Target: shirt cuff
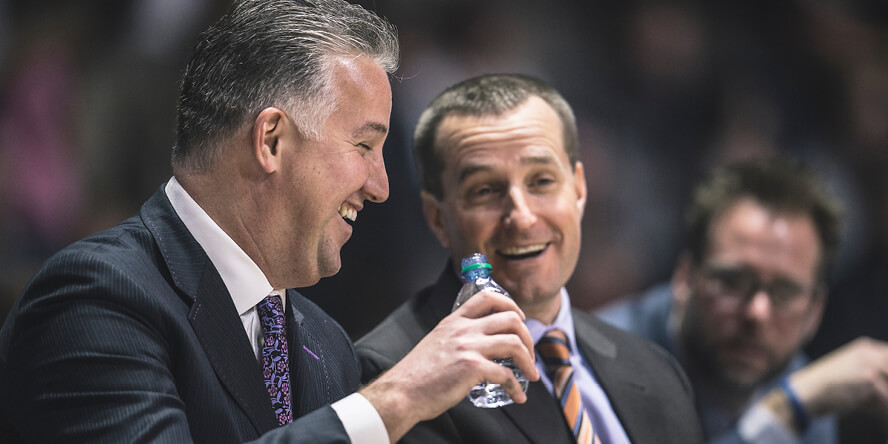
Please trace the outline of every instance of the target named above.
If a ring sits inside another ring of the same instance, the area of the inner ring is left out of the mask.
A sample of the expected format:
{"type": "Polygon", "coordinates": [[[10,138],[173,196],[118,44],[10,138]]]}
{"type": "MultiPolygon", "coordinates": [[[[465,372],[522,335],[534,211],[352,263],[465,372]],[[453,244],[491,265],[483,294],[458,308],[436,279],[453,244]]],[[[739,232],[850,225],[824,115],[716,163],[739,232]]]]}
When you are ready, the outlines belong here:
{"type": "Polygon", "coordinates": [[[388,432],[379,414],[370,402],[362,394],[354,393],[331,405],[342,423],[347,434],[353,444],[390,444],[388,432]]]}
{"type": "Polygon", "coordinates": [[[798,437],[784,425],[782,421],[778,418],[766,407],[760,405],[756,405],[745,413],[738,422],[738,432],[740,436],[745,442],[754,443],[766,442],[773,444],[794,444],[799,443],[798,437]]]}

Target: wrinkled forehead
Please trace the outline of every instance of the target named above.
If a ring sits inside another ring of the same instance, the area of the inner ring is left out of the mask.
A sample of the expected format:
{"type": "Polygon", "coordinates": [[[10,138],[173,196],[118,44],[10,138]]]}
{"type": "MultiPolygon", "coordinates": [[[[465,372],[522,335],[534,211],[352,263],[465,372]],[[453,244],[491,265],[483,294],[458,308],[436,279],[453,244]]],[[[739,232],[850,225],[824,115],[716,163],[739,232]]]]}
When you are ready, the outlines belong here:
{"type": "Polygon", "coordinates": [[[533,96],[516,108],[498,115],[470,115],[454,113],[445,116],[438,126],[435,137],[435,147],[444,164],[453,166],[454,162],[468,153],[475,155],[481,155],[493,152],[503,156],[514,150],[535,150],[537,156],[548,152],[567,157],[564,145],[563,125],[557,113],[541,98],[533,96]]]}

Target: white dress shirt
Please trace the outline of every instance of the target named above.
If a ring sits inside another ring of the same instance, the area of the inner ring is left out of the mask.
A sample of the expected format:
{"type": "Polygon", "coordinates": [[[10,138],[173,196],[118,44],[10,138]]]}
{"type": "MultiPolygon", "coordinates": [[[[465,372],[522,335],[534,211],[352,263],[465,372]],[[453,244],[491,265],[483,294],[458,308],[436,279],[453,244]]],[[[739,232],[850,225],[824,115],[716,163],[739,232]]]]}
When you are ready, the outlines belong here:
{"type": "MultiPolygon", "coordinates": [[[[286,308],[286,289],[274,289],[258,266],[209,216],[173,177],[166,185],[165,191],[174,209],[186,227],[203,249],[219,273],[227,289],[238,312],[257,359],[263,342],[263,333],[256,305],[271,293],[280,295],[286,308]]],[[[387,431],[378,413],[366,398],[358,393],[354,393],[332,404],[351,441],[356,444],[390,444],[387,431]]]]}

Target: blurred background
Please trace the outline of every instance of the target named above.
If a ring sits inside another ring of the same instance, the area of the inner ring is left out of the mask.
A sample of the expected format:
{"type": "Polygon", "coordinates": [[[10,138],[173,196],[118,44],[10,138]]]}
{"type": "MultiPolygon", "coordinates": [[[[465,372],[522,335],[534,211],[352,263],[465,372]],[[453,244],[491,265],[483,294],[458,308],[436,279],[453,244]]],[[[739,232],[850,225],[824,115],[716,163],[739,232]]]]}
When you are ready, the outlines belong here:
{"type": "MultiPolygon", "coordinates": [[[[339,320],[356,339],[415,291],[435,280],[447,257],[422,220],[410,144],[413,125],[422,109],[444,88],[467,77],[487,72],[523,72],[543,78],[562,92],[576,112],[589,191],[580,264],[569,286],[574,304],[590,310],[668,278],[682,242],[682,212],[693,184],[711,167],[735,159],[783,152],[803,160],[819,171],[844,204],[847,218],[839,261],[831,278],[832,293],[823,327],[808,350],[816,357],[861,334],[888,339],[888,20],[888,2],[823,0],[717,2],[697,1],[581,1],[376,0],[358,2],[388,18],[398,27],[402,45],[402,66],[393,84],[392,131],[385,148],[392,195],[386,204],[369,206],[362,212],[351,241],[343,248],[343,272],[303,291],[339,320]]],[[[49,255],[80,237],[108,227],[133,214],[170,175],[169,154],[173,142],[179,77],[199,32],[222,14],[229,0],[94,0],[66,1],[0,0],[0,320],[37,268],[49,255]]]]}

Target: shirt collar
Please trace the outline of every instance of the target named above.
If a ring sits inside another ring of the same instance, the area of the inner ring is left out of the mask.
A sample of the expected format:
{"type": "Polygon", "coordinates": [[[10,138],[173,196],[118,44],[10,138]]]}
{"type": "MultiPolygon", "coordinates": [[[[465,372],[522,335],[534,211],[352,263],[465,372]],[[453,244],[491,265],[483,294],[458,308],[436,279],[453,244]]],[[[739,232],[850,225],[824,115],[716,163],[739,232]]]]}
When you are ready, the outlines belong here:
{"type": "Polygon", "coordinates": [[[552,324],[547,325],[538,320],[531,318],[526,319],[525,323],[535,344],[542,338],[544,334],[553,329],[561,329],[566,335],[570,345],[570,353],[575,355],[577,348],[569,295],[563,286],[560,292],[561,304],[557,316],[552,324]]]}
{"type": "Polygon", "coordinates": [[[174,209],[186,227],[206,253],[220,275],[231,296],[238,313],[242,315],[253,307],[274,290],[264,274],[251,258],[222,230],[187,192],[173,176],[165,186],[165,191],[174,209]]]}

